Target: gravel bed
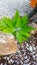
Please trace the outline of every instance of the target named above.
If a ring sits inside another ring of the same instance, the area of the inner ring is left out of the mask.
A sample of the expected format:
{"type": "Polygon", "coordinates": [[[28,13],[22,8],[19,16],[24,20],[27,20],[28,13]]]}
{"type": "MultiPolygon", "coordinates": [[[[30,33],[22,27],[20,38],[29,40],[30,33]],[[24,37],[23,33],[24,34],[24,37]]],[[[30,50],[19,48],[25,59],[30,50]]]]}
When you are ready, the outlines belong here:
{"type": "Polygon", "coordinates": [[[19,49],[17,53],[12,55],[6,56],[0,58],[0,65],[37,65],[37,31],[36,34],[33,36],[29,38],[28,42],[23,42],[23,44],[22,45],[18,44],[18,47],[19,49]]]}

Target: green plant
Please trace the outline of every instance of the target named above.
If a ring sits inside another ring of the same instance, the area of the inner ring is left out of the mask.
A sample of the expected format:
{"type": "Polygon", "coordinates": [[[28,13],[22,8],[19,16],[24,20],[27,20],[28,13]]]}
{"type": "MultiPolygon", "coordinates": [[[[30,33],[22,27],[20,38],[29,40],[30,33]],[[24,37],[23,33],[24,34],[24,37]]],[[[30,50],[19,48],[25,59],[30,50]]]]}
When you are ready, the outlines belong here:
{"type": "Polygon", "coordinates": [[[28,27],[29,19],[27,15],[22,17],[20,17],[18,10],[17,10],[13,19],[12,19],[5,17],[0,20],[0,30],[3,32],[8,33],[12,33],[15,37],[19,43],[22,43],[24,39],[25,40],[27,41],[29,39],[27,38],[31,36],[30,31],[34,29],[35,28],[33,28],[29,26],[28,27]]]}

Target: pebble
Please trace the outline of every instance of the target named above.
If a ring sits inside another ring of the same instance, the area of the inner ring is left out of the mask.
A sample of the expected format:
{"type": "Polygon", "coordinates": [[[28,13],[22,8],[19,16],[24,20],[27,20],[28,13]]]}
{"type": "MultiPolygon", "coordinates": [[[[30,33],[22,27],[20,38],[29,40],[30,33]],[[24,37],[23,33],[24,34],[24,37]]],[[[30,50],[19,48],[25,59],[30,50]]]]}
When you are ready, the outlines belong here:
{"type": "Polygon", "coordinates": [[[33,50],[32,45],[31,47],[30,45],[29,49],[32,53],[33,50]]]}
{"type": "Polygon", "coordinates": [[[3,63],[0,64],[3,65],[3,63]]]}

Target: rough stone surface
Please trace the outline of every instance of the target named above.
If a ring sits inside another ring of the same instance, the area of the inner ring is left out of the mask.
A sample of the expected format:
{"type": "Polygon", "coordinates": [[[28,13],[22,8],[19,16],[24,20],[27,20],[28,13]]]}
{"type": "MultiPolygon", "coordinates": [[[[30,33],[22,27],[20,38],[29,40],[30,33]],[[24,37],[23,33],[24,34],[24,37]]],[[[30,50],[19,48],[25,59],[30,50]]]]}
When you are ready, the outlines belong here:
{"type": "Polygon", "coordinates": [[[29,5],[29,0],[0,0],[0,17],[3,16],[13,17],[16,10],[17,8],[19,10],[20,14],[20,15],[24,15],[24,14],[28,13],[28,10],[30,13],[31,9],[29,5]]]}

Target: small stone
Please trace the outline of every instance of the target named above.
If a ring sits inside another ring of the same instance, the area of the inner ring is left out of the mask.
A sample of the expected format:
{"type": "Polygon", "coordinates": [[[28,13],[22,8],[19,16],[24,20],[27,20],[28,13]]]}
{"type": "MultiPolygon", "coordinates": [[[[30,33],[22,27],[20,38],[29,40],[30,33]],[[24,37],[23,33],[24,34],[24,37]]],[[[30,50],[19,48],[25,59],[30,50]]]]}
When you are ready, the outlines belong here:
{"type": "Polygon", "coordinates": [[[13,60],[11,58],[8,62],[8,63],[12,63],[13,60]]]}
{"type": "Polygon", "coordinates": [[[4,59],[7,59],[7,57],[4,57],[4,59]]]}
{"type": "Polygon", "coordinates": [[[27,47],[29,47],[29,44],[27,42],[27,47]]]}
{"type": "Polygon", "coordinates": [[[33,55],[33,59],[35,60],[35,55],[33,55]]]}
{"type": "Polygon", "coordinates": [[[34,50],[36,50],[36,47],[33,47],[34,50]]]}
{"type": "Polygon", "coordinates": [[[32,45],[31,47],[30,45],[29,49],[32,53],[33,50],[32,45]]]}
{"type": "Polygon", "coordinates": [[[25,56],[25,59],[27,59],[27,56],[25,56]]]}
{"type": "Polygon", "coordinates": [[[7,60],[9,60],[9,57],[7,57],[7,60]]]}
{"type": "Polygon", "coordinates": [[[3,65],[3,63],[0,64],[1,65],[3,65]]]}

